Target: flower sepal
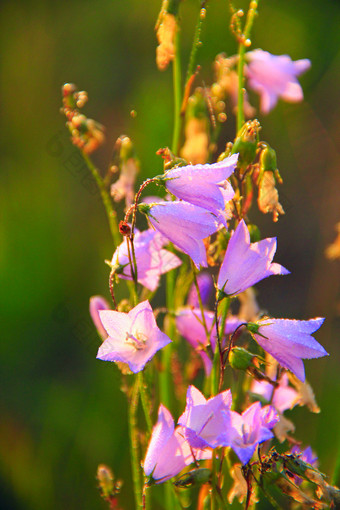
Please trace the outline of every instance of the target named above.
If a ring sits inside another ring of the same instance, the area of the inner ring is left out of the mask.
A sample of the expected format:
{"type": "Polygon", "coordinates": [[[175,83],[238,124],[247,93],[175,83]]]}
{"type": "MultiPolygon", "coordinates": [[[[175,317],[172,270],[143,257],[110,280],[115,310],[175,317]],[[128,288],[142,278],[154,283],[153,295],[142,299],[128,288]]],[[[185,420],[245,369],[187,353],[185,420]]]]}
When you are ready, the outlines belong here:
{"type": "Polygon", "coordinates": [[[180,476],[174,483],[175,486],[181,488],[185,488],[193,486],[199,486],[210,482],[211,478],[211,470],[207,468],[198,468],[187,472],[180,476]]]}

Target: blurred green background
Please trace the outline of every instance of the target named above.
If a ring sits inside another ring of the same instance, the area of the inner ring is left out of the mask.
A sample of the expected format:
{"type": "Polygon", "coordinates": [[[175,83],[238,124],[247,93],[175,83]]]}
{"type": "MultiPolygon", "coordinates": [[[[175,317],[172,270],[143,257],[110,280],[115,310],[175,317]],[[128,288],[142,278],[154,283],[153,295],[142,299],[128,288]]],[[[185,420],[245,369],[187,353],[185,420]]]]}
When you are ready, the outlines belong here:
{"type": "MultiPolygon", "coordinates": [[[[155,68],[155,24],[161,0],[29,1],[14,0],[1,3],[0,33],[2,52],[1,66],[2,130],[0,206],[1,210],[1,338],[0,505],[2,509],[98,509],[106,507],[97,493],[95,475],[98,463],[108,463],[119,478],[130,479],[125,397],[120,390],[119,372],[110,364],[95,361],[98,340],[88,314],[88,298],[96,293],[108,296],[107,269],[103,261],[112,256],[113,248],[103,208],[92,186],[69,165],[70,158],[77,158],[77,150],[70,144],[61,114],[60,86],[67,80],[88,91],[90,99],[83,112],[106,126],[107,141],[94,158],[100,168],[106,169],[115,139],[123,133],[132,137],[142,164],[141,180],[158,172],[162,166],[156,150],[172,143],[172,70],[161,73],[155,68]],[[129,114],[133,108],[138,112],[134,120],[129,114]]],[[[329,262],[324,257],[324,248],[335,239],[334,224],[340,220],[339,90],[340,86],[340,2],[333,0],[261,1],[252,39],[253,45],[277,54],[289,53],[293,59],[311,58],[313,68],[300,79],[305,92],[305,103],[294,105],[281,103],[268,117],[259,117],[263,127],[262,135],[277,151],[279,168],[284,179],[280,194],[287,213],[274,225],[270,218],[254,211],[252,218],[260,225],[263,236],[279,236],[277,260],[293,272],[283,280],[265,281],[260,286],[260,302],[273,316],[303,319],[319,315],[328,317],[317,338],[332,356],[305,363],[308,378],[313,385],[322,413],[316,416],[301,408],[291,412],[297,424],[297,436],[317,450],[322,472],[332,473],[339,445],[340,394],[338,329],[340,322],[339,261],[329,262]]],[[[228,28],[230,19],[227,0],[210,0],[199,60],[206,83],[212,83],[212,62],[217,52],[235,53],[236,47],[228,28]]],[[[186,65],[199,4],[198,0],[184,0],[182,10],[183,71],[186,65]]],[[[122,505],[132,509],[132,496],[127,482],[122,492],[122,505]]],[[[224,141],[234,138],[234,122],[232,118],[225,124],[224,141]]],[[[236,6],[246,6],[245,2],[235,2],[236,6]]],[[[258,98],[251,96],[254,105],[258,98]]]]}

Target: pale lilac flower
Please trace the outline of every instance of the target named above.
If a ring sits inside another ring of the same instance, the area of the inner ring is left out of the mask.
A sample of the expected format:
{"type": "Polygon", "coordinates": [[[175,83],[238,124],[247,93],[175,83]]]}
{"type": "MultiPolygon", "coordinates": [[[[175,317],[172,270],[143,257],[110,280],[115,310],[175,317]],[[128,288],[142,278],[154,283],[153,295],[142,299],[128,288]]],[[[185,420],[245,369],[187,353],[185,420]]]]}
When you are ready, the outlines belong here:
{"type": "Polygon", "coordinates": [[[251,458],[259,444],[273,437],[273,434],[270,429],[276,424],[279,418],[274,409],[270,406],[266,406],[262,408],[260,403],[256,402],[247,409],[242,414],[232,411],[226,412],[226,427],[228,438],[228,444],[235,452],[243,464],[246,464],[251,458]]]}
{"type": "Polygon", "coordinates": [[[203,449],[207,447],[214,447],[226,445],[226,430],[224,413],[230,410],[232,399],[230,390],[227,390],[207,400],[195,386],[191,385],[188,389],[187,394],[185,411],[177,422],[184,427],[184,434],[191,447],[203,449]]]}
{"type": "Polygon", "coordinates": [[[151,478],[156,483],[161,483],[177,475],[182,469],[196,460],[211,458],[211,451],[207,450],[203,450],[191,449],[184,437],[183,428],[181,427],[174,428],[174,421],[170,413],[166,407],[161,404],[158,413],[158,420],[156,424],[153,428],[152,435],[148,447],[144,462],[144,471],[146,476],[151,478]]]}
{"type": "Polygon", "coordinates": [[[99,334],[104,341],[107,338],[108,334],[103,326],[99,316],[99,310],[109,310],[110,306],[106,299],[99,295],[97,296],[92,296],[90,299],[89,309],[91,317],[96,328],[99,334]]]}
{"type": "Polygon", "coordinates": [[[214,214],[200,207],[188,203],[184,201],[176,201],[172,202],[163,202],[149,205],[140,203],[139,208],[143,213],[147,215],[150,222],[154,227],[157,230],[166,237],[183,252],[189,255],[197,267],[202,266],[207,267],[207,263],[206,252],[203,240],[217,231],[221,226],[220,222],[214,214]]]}
{"type": "Polygon", "coordinates": [[[311,335],[313,333],[320,328],[325,319],[316,317],[315,319],[305,320],[273,319],[263,319],[253,324],[250,324],[248,328],[252,333],[258,344],[285,368],[294,373],[298,379],[304,382],[305,378],[305,371],[302,359],[318,358],[329,354],[325,350],[311,335]]]}
{"type": "Polygon", "coordinates": [[[167,189],[175,196],[185,201],[203,208],[213,213],[221,219],[222,223],[226,226],[225,213],[225,203],[232,199],[234,195],[234,190],[227,180],[234,171],[237,163],[238,154],[234,154],[217,163],[211,164],[205,164],[189,165],[172,169],[166,172],[162,179],[167,189]]]}
{"type": "Polygon", "coordinates": [[[147,362],[152,358],[157,351],[171,342],[170,338],[161,331],[158,327],[151,307],[148,300],[140,303],[128,313],[123,313],[110,310],[99,311],[100,319],[109,336],[100,347],[98,351],[97,358],[106,361],[111,361],[127,363],[131,371],[136,373],[142,370],[147,362]]]}
{"type": "MultiPolygon", "coordinates": [[[[205,305],[209,302],[210,297],[214,287],[212,278],[210,274],[206,273],[200,273],[197,277],[197,281],[200,293],[202,304],[205,305]]],[[[199,301],[197,291],[194,282],[191,287],[188,295],[187,304],[190,306],[197,308],[199,307],[199,301]]]]}
{"type": "Polygon", "coordinates": [[[262,381],[253,380],[251,387],[251,392],[258,395],[262,396],[268,403],[271,399],[271,403],[278,412],[282,414],[286,410],[291,409],[297,404],[299,400],[299,396],[297,391],[293,387],[289,386],[289,380],[287,374],[283,374],[279,381],[279,386],[274,389],[274,386],[268,382],[262,381]]]}
{"type": "Polygon", "coordinates": [[[287,55],[274,55],[260,49],[246,53],[246,58],[248,62],[245,72],[248,79],[249,87],[261,95],[261,105],[260,103],[261,112],[267,114],[276,104],[279,97],[288,102],[298,102],[303,100],[303,91],[297,79],[298,76],[310,68],[311,64],[310,60],[304,59],[294,61],[287,55]]]}
{"type": "MultiPolygon", "coordinates": [[[[201,310],[198,308],[182,308],[176,312],[176,327],[181,336],[183,336],[200,355],[204,364],[206,374],[209,375],[212,367],[212,361],[204,349],[210,344],[213,352],[215,351],[217,337],[216,336],[216,328],[214,324],[215,317],[213,312],[205,310],[204,315],[206,324],[209,334],[209,339],[207,336],[202,320],[201,310]]],[[[230,335],[243,322],[234,316],[229,316],[226,321],[225,330],[225,336],[230,335]]],[[[224,345],[225,337],[222,340],[224,345]]]]}
{"type": "Polygon", "coordinates": [[[217,285],[219,289],[228,295],[237,295],[261,280],[272,275],[284,275],[289,274],[289,271],[279,264],[272,262],[276,249],[276,238],[267,238],[255,243],[250,243],[250,234],[245,223],[242,219],[229,241],[223,262],[220,269],[217,285]]]}
{"type": "MultiPolygon", "coordinates": [[[[134,245],[137,267],[137,274],[138,282],[150,290],[153,291],[157,289],[161,275],[181,265],[182,261],[174,254],[169,251],[162,249],[164,245],[168,243],[168,240],[158,232],[155,232],[152,228],[142,232],[136,232],[134,238],[134,245]]],[[[131,266],[129,262],[127,240],[126,237],[122,244],[118,246],[112,257],[111,266],[116,268],[116,274],[123,279],[132,280],[131,271],[131,266]]]]}

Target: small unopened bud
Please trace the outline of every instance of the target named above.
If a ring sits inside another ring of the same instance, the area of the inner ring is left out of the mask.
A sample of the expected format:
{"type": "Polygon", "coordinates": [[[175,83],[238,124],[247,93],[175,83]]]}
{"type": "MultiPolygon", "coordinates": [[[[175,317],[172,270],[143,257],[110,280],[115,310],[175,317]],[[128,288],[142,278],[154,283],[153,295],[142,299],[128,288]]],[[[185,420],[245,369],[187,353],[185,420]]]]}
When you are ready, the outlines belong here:
{"type": "Polygon", "coordinates": [[[119,224],[119,232],[125,237],[130,235],[131,233],[131,228],[129,224],[122,220],[119,224]]]}
{"type": "Polygon", "coordinates": [[[232,150],[232,154],[239,153],[238,163],[238,167],[242,169],[246,169],[248,165],[252,163],[255,157],[256,153],[257,146],[259,139],[259,132],[261,128],[259,121],[255,119],[246,122],[240,130],[235,140],[232,150]]]}
{"type": "Polygon", "coordinates": [[[177,487],[183,488],[188,487],[195,485],[202,485],[210,482],[211,476],[211,470],[206,468],[199,468],[190,471],[181,476],[174,484],[177,487]]]}
{"type": "Polygon", "coordinates": [[[247,370],[252,364],[255,355],[243,348],[239,347],[234,347],[231,351],[229,355],[229,360],[230,364],[233,369],[242,370],[247,370]]]}
{"type": "Polygon", "coordinates": [[[114,478],[111,469],[107,466],[102,464],[97,467],[97,477],[99,484],[100,490],[101,488],[103,499],[107,499],[113,496],[115,492],[114,478]]]}
{"type": "Polygon", "coordinates": [[[91,317],[96,328],[98,333],[104,341],[108,336],[108,334],[103,326],[99,316],[99,310],[109,310],[110,306],[106,300],[101,296],[94,296],[90,298],[90,302],[89,309],[91,317]]]}

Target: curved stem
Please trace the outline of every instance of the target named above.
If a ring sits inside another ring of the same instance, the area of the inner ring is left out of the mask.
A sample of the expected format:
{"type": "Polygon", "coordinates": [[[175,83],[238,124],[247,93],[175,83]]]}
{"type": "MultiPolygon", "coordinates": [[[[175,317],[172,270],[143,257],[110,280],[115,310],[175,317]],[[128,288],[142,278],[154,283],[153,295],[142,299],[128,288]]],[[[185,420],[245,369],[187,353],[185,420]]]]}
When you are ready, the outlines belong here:
{"type": "Polygon", "coordinates": [[[84,151],[80,151],[86,164],[96,182],[100,192],[103,204],[105,208],[109,223],[110,230],[116,247],[121,243],[121,238],[118,227],[117,222],[117,217],[116,213],[113,208],[110,196],[106,188],[104,181],[100,175],[97,169],[92,162],[88,155],[84,151]]]}

